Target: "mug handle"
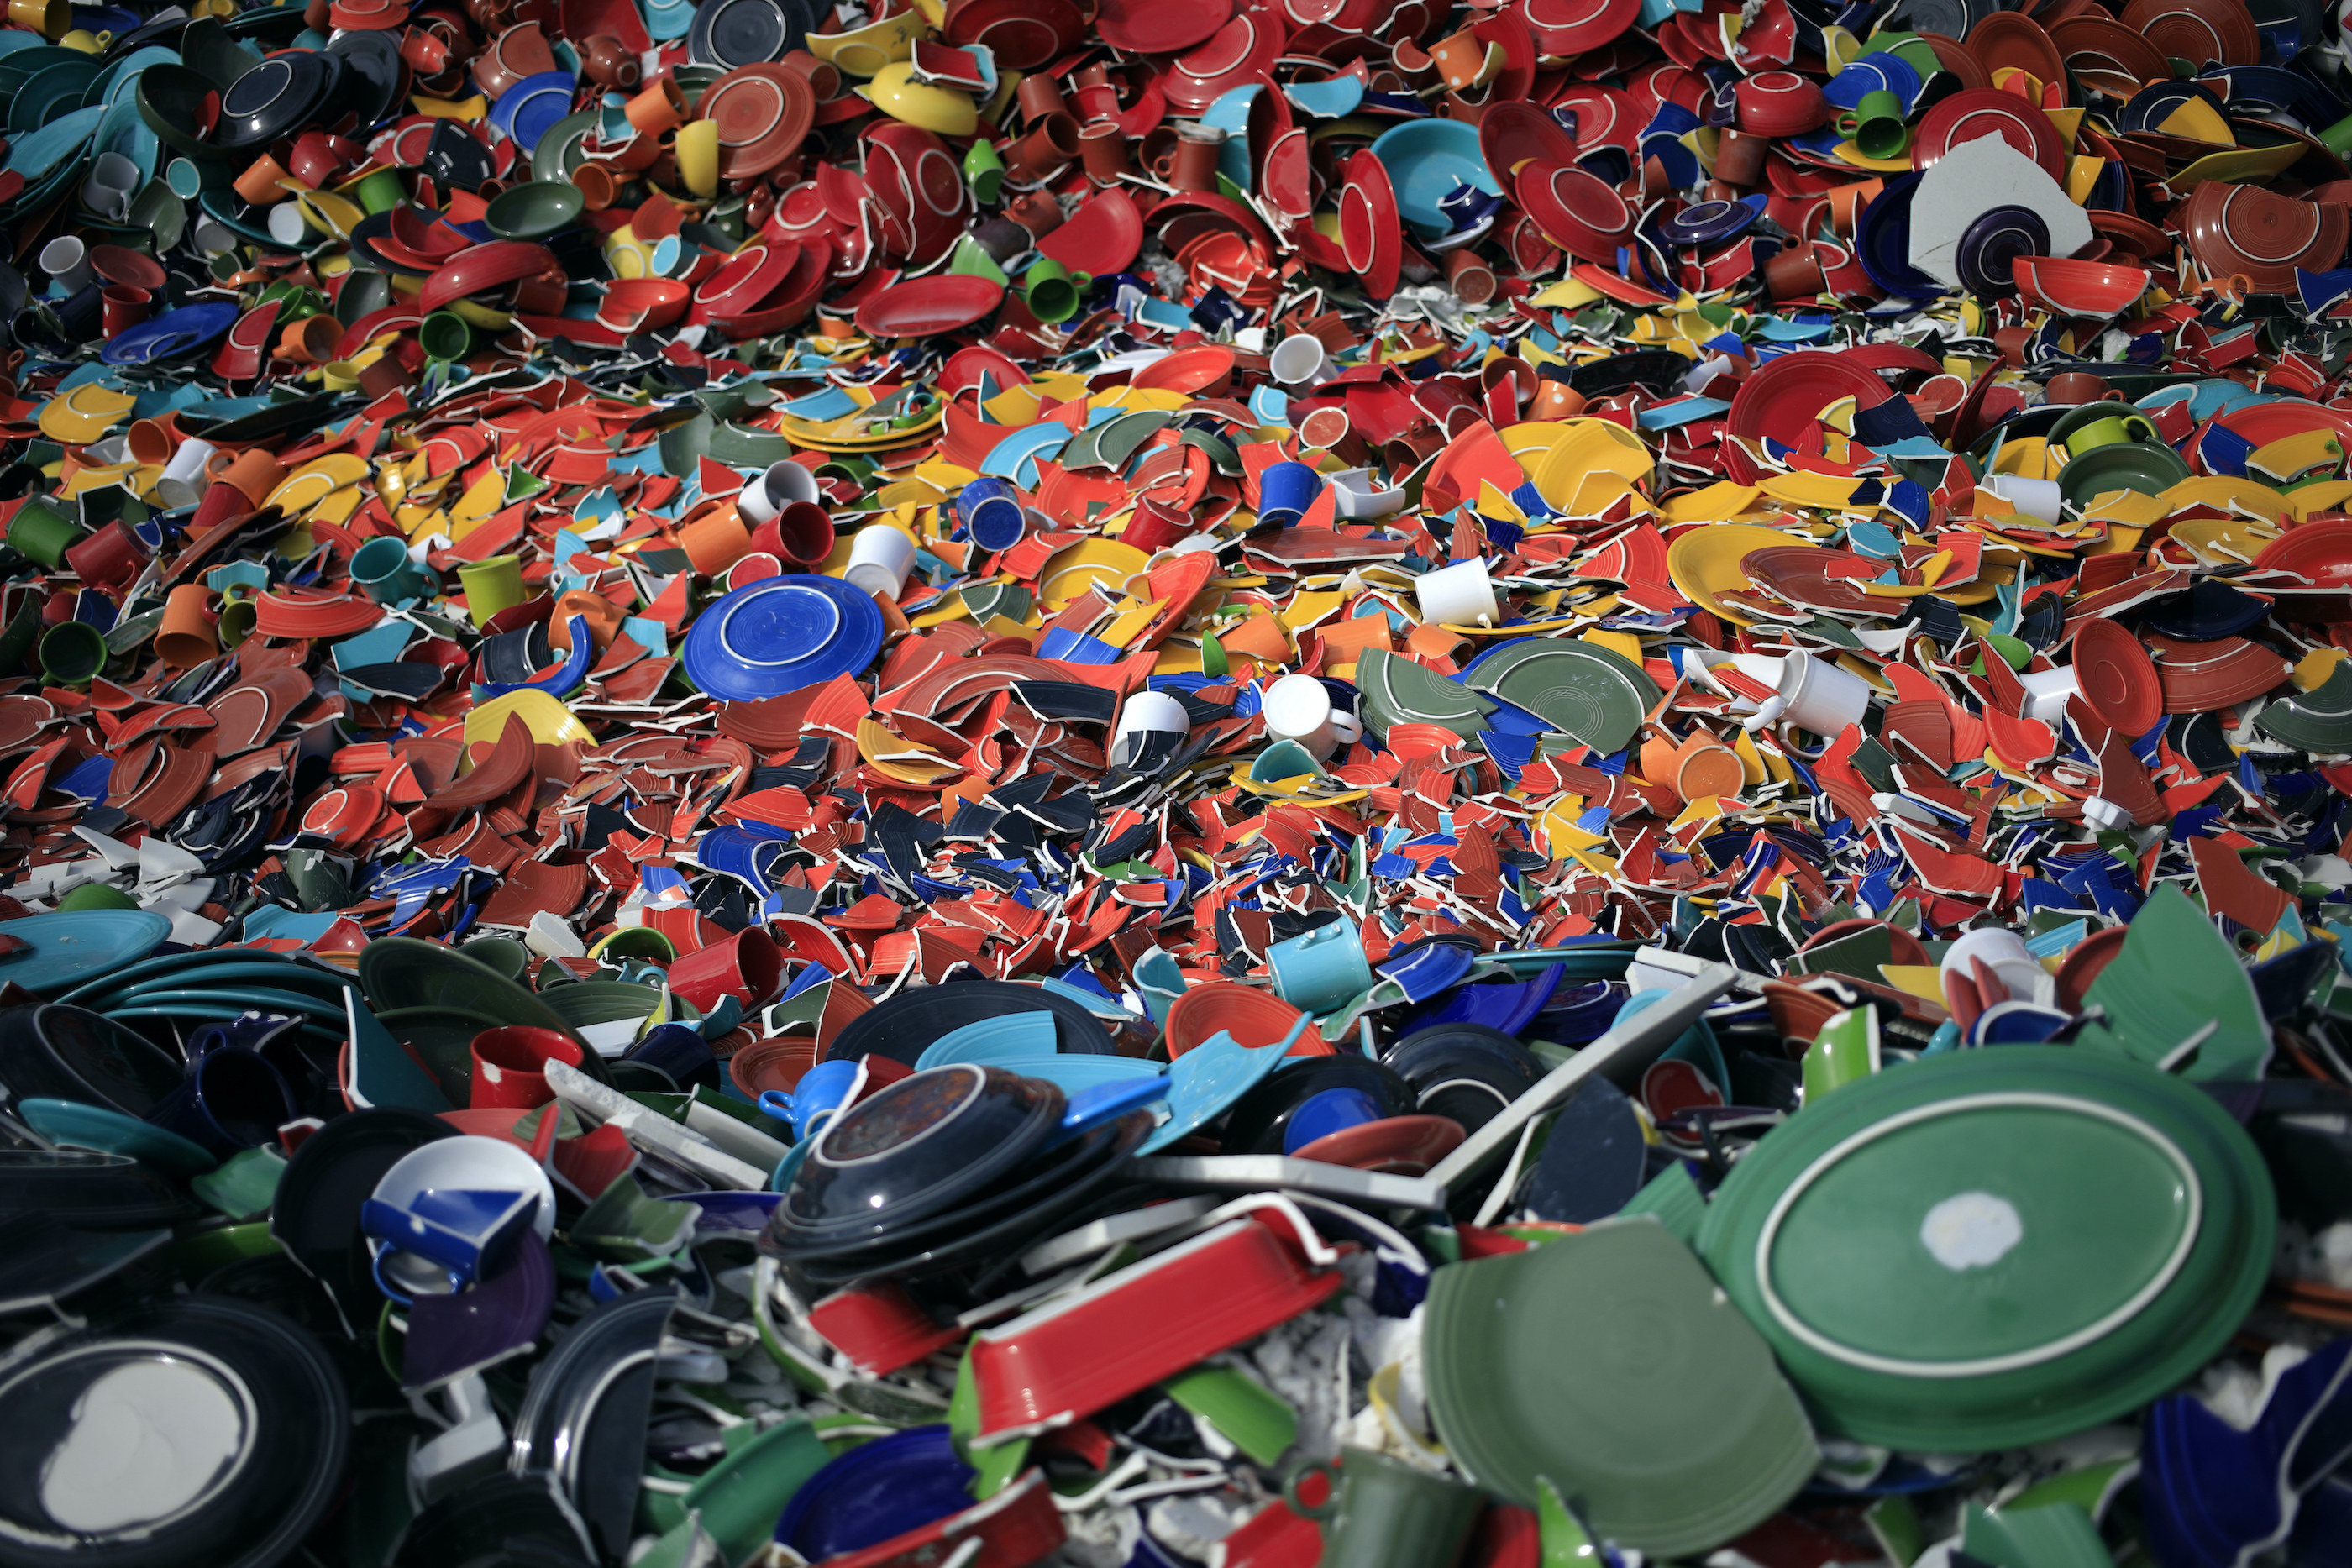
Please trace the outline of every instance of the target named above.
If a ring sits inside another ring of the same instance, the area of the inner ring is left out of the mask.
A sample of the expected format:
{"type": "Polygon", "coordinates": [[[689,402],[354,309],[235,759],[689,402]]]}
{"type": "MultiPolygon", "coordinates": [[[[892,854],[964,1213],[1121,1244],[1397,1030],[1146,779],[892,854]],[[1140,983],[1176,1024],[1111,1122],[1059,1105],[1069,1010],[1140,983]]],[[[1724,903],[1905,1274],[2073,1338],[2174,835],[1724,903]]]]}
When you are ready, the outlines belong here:
{"type": "Polygon", "coordinates": [[[791,1095],[783,1092],[770,1090],[761,1092],[757,1103],[759,1110],[771,1117],[788,1122],[792,1121],[793,1103],[791,1095]]]}
{"type": "Polygon", "coordinates": [[[1327,1459],[1308,1459],[1294,1469],[1284,1479],[1282,1490],[1283,1500],[1296,1512],[1308,1520],[1319,1522],[1330,1519],[1337,1511],[1339,1478],[1337,1466],[1327,1459]],[[1310,1476],[1318,1473],[1324,1475],[1329,1492],[1323,1503],[1310,1506],[1301,1500],[1299,1493],[1300,1484],[1310,1476]]]}

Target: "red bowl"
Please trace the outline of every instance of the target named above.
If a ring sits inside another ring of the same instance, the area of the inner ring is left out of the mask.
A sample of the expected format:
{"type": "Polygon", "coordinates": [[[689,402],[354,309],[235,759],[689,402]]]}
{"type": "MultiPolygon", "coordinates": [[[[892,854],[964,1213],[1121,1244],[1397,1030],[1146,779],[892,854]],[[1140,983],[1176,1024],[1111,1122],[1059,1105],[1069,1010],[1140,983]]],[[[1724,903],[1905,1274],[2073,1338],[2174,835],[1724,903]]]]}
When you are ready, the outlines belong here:
{"type": "Polygon", "coordinates": [[[2151,284],[2152,273],[2147,269],[2107,263],[2044,256],[2019,256],[2013,273],[2026,298],[2061,314],[2082,317],[2113,317],[2140,299],[2151,284]]]}

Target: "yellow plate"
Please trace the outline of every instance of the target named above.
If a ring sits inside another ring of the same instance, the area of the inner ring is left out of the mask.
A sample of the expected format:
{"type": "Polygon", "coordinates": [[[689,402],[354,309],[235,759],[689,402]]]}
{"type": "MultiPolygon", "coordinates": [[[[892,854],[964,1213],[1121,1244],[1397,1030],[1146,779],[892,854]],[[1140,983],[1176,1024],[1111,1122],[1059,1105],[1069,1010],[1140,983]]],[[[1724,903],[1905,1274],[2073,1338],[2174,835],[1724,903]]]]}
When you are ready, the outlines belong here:
{"type": "Polygon", "coordinates": [[[1038,599],[1048,604],[1065,603],[1084,592],[1088,586],[1097,584],[1115,591],[1129,578],[1149,569],[1150,557],[1139,549],[1111,540],[1095,538],[1066,548],[1049,557],[1039,575],[1038,599]]]}
{"type": "Polygon", "coordinates": [[[908,61],[893,61],[874,73],[864,95],[887,116],[942,135],[961,137],[972,134],[978,124],[978,109],[967,93],[912,80],[914,66],[908,61]]]}
{"type": "Polygon", "coordinates": [[[545,692],[523,690],[499,696],[470,710],[465,717],[464,737],[467,745],[496,740],[502,735],[509,714],[521,718],[536,743],[548,745],[593,740],[592,731],[558,699],[545,692]]]}
{"type": "Polygon", "coordinates": [[[1700,526],[1679,536],[1669,545],[1667,565],[1673,582],[1692,602],[1742,627],[1755,623],[1752,618],[1717,600],[1718,593],[1752,585],[1741,564],[1746,555],[1760,549],[1791,546],[1812,548],[1808,541],[1780,531],[1749,525],[1726,522],[1700,526]]]}
{"type": "Polygon", "coordinates": [[[352,453],[341,453],[320,457],[295,471],[272,490],[264,504],[282,507],[290,517],[303,513],[334,492],[366,479],[371,472],[368,463],[352,453]]]}
{"type": "Polygon", "coordinates": [[[2284,516],[2289,507],[2285,497],[2279,491],[2252,479],[2228,476],[2207,476],[2182,480],[2168,489],[2161,497],[2168,512],[2200,505],[2219,509],[2257,514],[2274,522],[2284,516]]]}
{"type": "Polygon", "coordinates": [[[913,40],[929,31],[929,24],[919,11],[908,11],[862,28],[841,34],[808,34],[804,44],[811,52],[851,75],[871,78],[891,62],[910,60],[913,40]]]}
{"type": "Polygon", "coordinates": [[[135,394],[96,384],[82,384],[45,403],[37,419],[41,433],[65,444],[80,445],[98,440],[136,404],[135,394]]]}

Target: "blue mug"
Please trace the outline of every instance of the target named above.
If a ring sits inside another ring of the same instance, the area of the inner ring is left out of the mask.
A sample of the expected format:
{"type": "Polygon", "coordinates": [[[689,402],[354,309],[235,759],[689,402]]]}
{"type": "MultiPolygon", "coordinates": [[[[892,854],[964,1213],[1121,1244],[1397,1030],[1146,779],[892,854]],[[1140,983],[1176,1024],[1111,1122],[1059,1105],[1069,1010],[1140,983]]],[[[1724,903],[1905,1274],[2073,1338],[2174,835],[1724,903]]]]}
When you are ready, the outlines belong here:
{"type": "Polygon", "coordinates": [[[1370,988],[1372,977],[1358,929],[1343,918],[1267,947],[1266,956],[1276,996],[1311,1015],[1328,1012],[1370,988]]]}
{"type": "Polygon", "coordinates": [[[1319,473],[1308,465],[1292,460],[1271,465],[1260,476],[1260,503],[1257,515],[1260,525],[1271,527],[1288,527],[1297,524],[1320,494],[1325,482],[1319,473]]]}
{"type": "Polygon", "coordinates": [[[200,1145],[220,1158],[272,1141],[278,1127],[294,1119],[297,1113],[293,1093],[284,1075],[255,1051],[235,1046],[220,1046],[191,1060],[182,1081],[149,1113],[146,1120],[200,1145]]]}
{"type": "Polygon", "coordinates": [[[854,1061],[830,1061],[814,1065],[803,1075],[793,1092],[764,1091],[758,1103],[761,1112],[791,1124],[797,1141],[805,1141],[820,1130],[821,1123],[844,1107],[862,1073],[862,1064],[854,1061]]]}
{"type": "Polygon", "coordinates": [[[981,477],[965,486],[958,496],[957,510],[971,540],[983,549],[995,553],[1018,544],[1026,531],[1026,515],[1014,487],[1000,477],[981,477]]]}

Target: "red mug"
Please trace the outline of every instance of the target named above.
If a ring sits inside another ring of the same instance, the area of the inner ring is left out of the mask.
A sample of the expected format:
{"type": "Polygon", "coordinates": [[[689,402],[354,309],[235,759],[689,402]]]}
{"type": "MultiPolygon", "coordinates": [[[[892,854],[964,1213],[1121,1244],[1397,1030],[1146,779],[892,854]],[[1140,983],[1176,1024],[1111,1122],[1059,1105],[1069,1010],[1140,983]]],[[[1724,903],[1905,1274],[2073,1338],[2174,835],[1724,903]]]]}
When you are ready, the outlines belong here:
{"type": "Polygon", "coordinates": [[[753,925],[733,935],[727,940],[682,956],[667,967],[671,992],[705,1012],[715,1007],[723,996],[735,996],[748,1009],[765,1003],[778,989],[782,975],[782,954],[765,930],[753,925]]]}
{"type": "Polygon", "coordinates": [[[583,1059],[581,1045],[561,1031],[537,1026],[509,1026],[486,1030],[475,1037],[470,1049],[472,1061],[469,1108],[475,1110],[508,1109],[529,1110],[549,1103],[554,1097],[543,1071],[549,1061],[559,1061],[576,1068],[583,1059]]]}

